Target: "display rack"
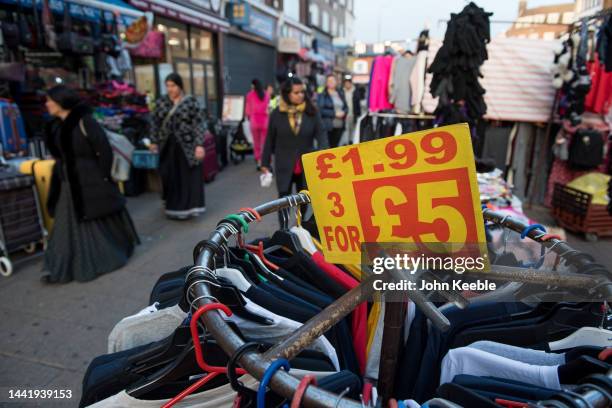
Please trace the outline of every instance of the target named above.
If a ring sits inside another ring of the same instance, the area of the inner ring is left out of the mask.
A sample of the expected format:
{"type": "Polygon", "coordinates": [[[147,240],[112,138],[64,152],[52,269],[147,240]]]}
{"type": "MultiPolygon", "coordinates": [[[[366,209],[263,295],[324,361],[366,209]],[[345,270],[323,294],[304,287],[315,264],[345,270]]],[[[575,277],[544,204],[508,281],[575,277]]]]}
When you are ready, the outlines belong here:
{"type": "MultiPolygon", "coordinates": [[[[214,256],[222,254],[229,240],[238,235],[243,226],[256,220],[253,213],[263,216],[279,211],[310,203],[310,196],[304,192],[267,202],[249,211],[243,209],[237,215],[240,222],[235,218],[222,220],[209,239],[197,244],[194,250],[195,266],[188,272],[185,283],[187,300],[193,311],[216,301],[212,295],[209,287],[214,279],[214,256]]],[[[279,358],[290,360],[346,316],[359,304],[369,299],[373,292],[372,281],[381,277],[371,274],[362,280],[361,284],[345,294],[282,341],[263,353],[249,351],[242,353],[237,361],[251,376],[261,380],[271,363],[279,358]]],[[[594,298],[608,301],[612,300],[612,283],[606,274],[596,276],[577,274],[548,274],[535,270],[515,268],[499,268],[494,265],[487,276],[492,279],[543,284],[570,289],[588,289],[594,298]]],[[[486,222],[497,224],[523,234],[527,230],[526,236],[540,243],[571,265],[579,267],[592,263],[592,258],[588,255],[575,250],[563,241],[549,236],[516,220],[484,208],[483,215],[486,222]]],[[[213,311],[204,314],[199,318],[227,355],[233,356],[245,343],[229,326],[220,313],[213,311]]],[[[311,385],[302,396],[302,404],[307,407],[344,408],[361,408],[362,403],[329,392],[311,385]]],[[[439,329],[444,330],[451,326],[443,314],[419,291],[411,291],[407,295],[439,329]]],[[[290,400],[300,381],[281,369],[270,378],[269,386],[274,392],[290,400]]],[[[607,407],[609,394],[591,387],[587,388],[575,398],[581,404],[586,398],[593,408],[607,407]]],[[[538,407],[565,406],[542,401],[538,407]]],[[[612,369],[606,374],[612,381],[612,369]]],[[[452,297],[457,294],[445,294],[452,297]]]]}

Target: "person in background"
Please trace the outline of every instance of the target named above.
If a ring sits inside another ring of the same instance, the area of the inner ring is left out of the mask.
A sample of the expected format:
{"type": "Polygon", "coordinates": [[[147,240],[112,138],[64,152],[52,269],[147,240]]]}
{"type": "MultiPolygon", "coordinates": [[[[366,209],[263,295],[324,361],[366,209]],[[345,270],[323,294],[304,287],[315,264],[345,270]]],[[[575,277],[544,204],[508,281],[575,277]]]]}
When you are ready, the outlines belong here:
{"type": "Polygon", "coordinates": [[[270,113],[275,109],[278,107],[279,101],[279,97],[276,93],[275,88],[273,84],[268,84],[266,88],[266,91],[269,97],[268,112],[270,113]]]}
{"type": "Polygon", "coordinates": [[[182,78],[176,73],[170,73],[165,80],[167,94],[159,99],[152,114],[152,143],[149,150],[160,153],[159,170],[162,183],[162,197],[165,202],[165,213],[168,218],[182,220],[200,215],[206,211],[205,202],[203,171],[202,164],[205,154],[203,145],[206,128],[204,111],[195,97],[184,94],[182,78]]]}
{"type": "Polygon", "coordinates": [[[47,206],[49,212],[55,219],[46,250],[43,270],[49,273],[41,277],[44,283],[66,283],[73,280],[84,282],[113,271],[125,265],[140,241],[125,205],[126,201],[115,182],[111,179],[111,169],[113,161],[113,152],[104,130],[93,117],[91,109],[82,101],[77,92],[63,85],[58,85],[48,90],[46,105],[49,114],[55,118],[45,135],[45,144],[55,160],[52,174],[47,206]]]}
{"type": "Polygon", "coordinates": [[[345,78],[343,82],[343,89],[348,106],[348,110],[345,125],[346,123],[346,132],[345,132],[347,144],[352,143],[353,138],[354,128],[356,121],[361,115],[361,107],[359,95],[359,91],[355,88],[350,78],[345,78]]]}
{"type": "Polygon", "coordinates": [[[261,164],[261,156],[266,137],[268,122],[268,109],[270,98],[270,94],[264,90],[261,82],[257,79],[252,79],[251,90],[246,94],[245,117],[249,120],[251,132],[253,137],[253,144],[254,154],[257,165],[259,171],[261,164]]]}
{"type": "MultiPolygon", "coordinates": [[[[306,188],[301,160],[301,156],[316,149],[323,149],[328,147],[328,141],[319,112],[309,99],[305,98],[305,87],[303,81],[299,78],[294,76],[287,79],[282,87],[279,107],[271,113],[268,128],[268,132],[262,156],[262,172],[268,172],[274,156],[274,171],[279,197],[291,194],[293,186],[296,185],[296,192],[306,188]]],[[[279,219],[282,225],[282,215],[279,211],[279,219]]]]}
{"type": "Polygon", "coordinates": [[[318,95],[317,104],[321,114],[325,131],[328,133],[329,142],[329,146],[333,148],[338,146],[345,127],[345,123],[348,107],[343,91],[337,88],[337,81],[334,75],[328,75],[326,78],[326,86],[323,92],[318,95]]]}

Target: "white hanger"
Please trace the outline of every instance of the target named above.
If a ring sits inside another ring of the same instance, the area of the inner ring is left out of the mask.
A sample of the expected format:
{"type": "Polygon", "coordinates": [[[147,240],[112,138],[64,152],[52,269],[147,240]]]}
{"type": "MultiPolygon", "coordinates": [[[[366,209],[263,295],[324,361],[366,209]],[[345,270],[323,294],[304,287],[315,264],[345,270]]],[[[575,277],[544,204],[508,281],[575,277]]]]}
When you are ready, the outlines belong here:
{"type": "Polygon", "coordinates": [[[244,293],[250,289],[252,285],[244,276],[239,270],[232,268],[223,267],[215,269],[215,274],[228,280],[240,291],[244,293]]]}
{"type": "Polygon", "coordinates": [[[567,337],[563,339],[549,343],[549,347],[551,351],[566,349],[582,346],[608,347],[612,346],[612,331],[601,328],[589,327],[582,327],[567,337]]]}
{"type": "Polygon", "coordinates": [[[300,226],[295,226],[290,229],[290,232],[294,233],[298,238],[304,250],[305,250],[312,255],[317,252],[317,248],[314,244],[312,237],[309,231],[304,228],[300,226]]]}

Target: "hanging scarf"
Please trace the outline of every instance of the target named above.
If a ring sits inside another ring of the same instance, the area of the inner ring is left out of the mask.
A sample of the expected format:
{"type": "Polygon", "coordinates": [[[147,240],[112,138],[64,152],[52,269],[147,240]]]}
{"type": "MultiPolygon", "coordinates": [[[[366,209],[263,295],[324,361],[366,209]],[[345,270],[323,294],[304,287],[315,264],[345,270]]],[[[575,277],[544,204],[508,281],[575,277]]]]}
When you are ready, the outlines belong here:
{"type": "Polygon", "coordinates": [[[295,135],[299,134],[303,114],[305,110],[306,103],[304,102],[298,105],[289,105],[281,98],[279,105],[280,112],[287,112],[290,125],[292,130],[295,135]]]}

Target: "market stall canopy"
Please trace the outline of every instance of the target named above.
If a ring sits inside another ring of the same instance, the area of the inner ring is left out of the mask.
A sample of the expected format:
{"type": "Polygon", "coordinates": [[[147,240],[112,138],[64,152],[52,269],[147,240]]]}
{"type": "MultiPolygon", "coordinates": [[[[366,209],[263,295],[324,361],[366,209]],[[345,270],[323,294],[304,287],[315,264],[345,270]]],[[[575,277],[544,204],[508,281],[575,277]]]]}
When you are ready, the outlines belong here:
{"type": "MultiPolygon", "coordinates": [[[[558,41],[541,40],[537,39],[507,38],[500,37],[493,39],[487,47],[489,58],[483,65],[481,70],[484,77],[480,81],[486,92],[484,96],[488,109],[485,118],[491,120],[497,120],[523,122],[547,122],[550,117],[556,91],[553,87],[551,70],[554,57],[554,49],[559,45],[558,41]]],[[[423,102],[425,112],[432,113],[437,105],[437,99],[433,98],[429,92],[430,73],[426,79],[426,90],[423,102]]],[[[432,41],[430,45],[428,59],[429,64],[433,61],[436,53],[442,44],[438,41],[432,41]]]]}
{"type": "MultiPolygon", "coordinates": [[[[63,16],[64,12],[64,7],[69,6],[69,11],[72,17],[76,19],[98,22],[100,21],[100,13],[104,12],[104,16],[106,20],[111,21],[114,12],[118,13],[124,25],[128,25],[143,15],[143,12],[121,0],[72,0],[68,1],[60,0],[49,1],[49,6],[52,12],[57,15],[63,16]]],[[[36,1],[37,10],[42,10],[42,0],[0,0],[0,4],[7,4],[19,7],[23,10],[31,10],[33,6],[33,1],[36,1]]]]}

